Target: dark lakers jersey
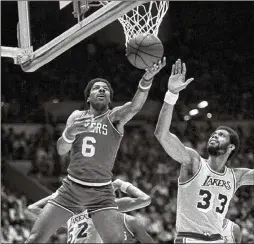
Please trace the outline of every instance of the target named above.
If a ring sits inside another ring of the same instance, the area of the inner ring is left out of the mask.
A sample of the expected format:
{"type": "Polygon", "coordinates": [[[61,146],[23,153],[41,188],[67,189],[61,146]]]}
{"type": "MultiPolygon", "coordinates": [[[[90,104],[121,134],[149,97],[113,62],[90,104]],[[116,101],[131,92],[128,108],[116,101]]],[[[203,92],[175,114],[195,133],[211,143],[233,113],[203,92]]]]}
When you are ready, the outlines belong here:
{"type": "MultiPolygon", "coordinates": [[[[78,135],[73,143],[71,151],[71,160],[69,166],[67,170],[68,176],[71,180],[81,184],[87,185],[96,186],[104,185],[111,182],[112,175],[112,171],[117,152],[119,148],[121,142],[122,136],[116,129],[113,125],[109,118],[110,110],[105,113],[89,120],[90,121],[84,120],[84,127],[86,127],[86,131],[78,135]]],[[[81,119],[86,116],[85,112],[77,119],[81,119]]]]}

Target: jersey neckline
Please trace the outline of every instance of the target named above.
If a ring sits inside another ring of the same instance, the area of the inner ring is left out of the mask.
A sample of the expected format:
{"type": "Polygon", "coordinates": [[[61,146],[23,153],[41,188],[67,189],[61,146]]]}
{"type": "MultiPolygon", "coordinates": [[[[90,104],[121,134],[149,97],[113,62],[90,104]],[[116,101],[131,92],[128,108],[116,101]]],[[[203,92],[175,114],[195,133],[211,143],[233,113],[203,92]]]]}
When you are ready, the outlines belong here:
{"type": "Polygon", "coordinates": [[[207,159],[204,160],[206,165],[211,172],[218,175],[223,176],[225,175],[227,171],[227,167],[225,165],[224,172],[221,173],[221,172],[214,171],[210,166],[208,163],[207,159]]]}

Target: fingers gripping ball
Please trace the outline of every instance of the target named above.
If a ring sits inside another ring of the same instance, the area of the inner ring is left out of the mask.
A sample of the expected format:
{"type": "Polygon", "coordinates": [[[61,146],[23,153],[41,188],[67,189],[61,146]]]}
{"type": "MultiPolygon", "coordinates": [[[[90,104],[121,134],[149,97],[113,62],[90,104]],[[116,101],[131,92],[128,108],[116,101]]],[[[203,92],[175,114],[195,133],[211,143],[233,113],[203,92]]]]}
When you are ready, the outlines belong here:
{"type": "Polygon", "coordinates": [[[139,34],[130,40],[127,45],[126,54],[127,58],[132,65],[140,69],[145,69],[152,66],[158,62],[163,56],[164,52],[164,48],[159,38],[151,34],[139,34]]]}

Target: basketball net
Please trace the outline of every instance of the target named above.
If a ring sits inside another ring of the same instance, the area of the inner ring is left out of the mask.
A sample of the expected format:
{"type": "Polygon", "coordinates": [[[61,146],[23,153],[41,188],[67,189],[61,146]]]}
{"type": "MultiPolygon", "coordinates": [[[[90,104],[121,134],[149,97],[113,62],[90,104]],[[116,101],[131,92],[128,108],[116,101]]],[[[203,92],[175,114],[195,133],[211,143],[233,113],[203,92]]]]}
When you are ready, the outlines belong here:
{"type": "MultiPolygon", "coordinates": [[[[169,1],[151,1],[135,8],[134,9],[118,19],[122,26],[124,30],[125,36],[125,43],[126,47],[130,39],[134,37],[139,34],[144,34],[148,33],[157,36],[158,34],[159,28],[164,17],[169,7],[169,1]]],[[[110,1],[101,1],[101,5],[105,5],[110,1]]]]}

